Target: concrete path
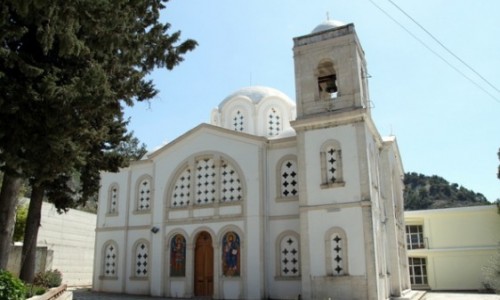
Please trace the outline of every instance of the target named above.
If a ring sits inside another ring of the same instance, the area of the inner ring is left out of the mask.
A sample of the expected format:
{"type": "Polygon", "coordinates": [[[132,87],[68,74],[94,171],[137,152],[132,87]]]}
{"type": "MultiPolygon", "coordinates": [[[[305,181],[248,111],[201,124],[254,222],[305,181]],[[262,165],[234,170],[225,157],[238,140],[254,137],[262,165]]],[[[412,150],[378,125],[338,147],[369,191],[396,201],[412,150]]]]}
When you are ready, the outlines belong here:
{"type": "Polygon", "coordinates": [[[488,294],[483,294],[461,293],[445,293],[429,292],[421,299],[424,300],[449,300],[447,299],[454,300],[500,300],[500,295],[488,294]]]}
{"type": "Polygon", "coordinates": [[[88,289],[77,289],[73,291],[73,300],[140,300],[142,299],[167,300],[167,298],[162,298],[146,296],[126,295],[122,294],[106,293],[99,293],[93,292],[88,289]]]}
{"type": "MultiPolygon", "coordinates": [[[[173,300],[170,298],[163,298],[144,296],[125,295],[121,294],[105,293],[96,293],[91,291],[87,288],[83,289],[79,289],[73,290],[73,300],[140,300],[144,299],[155,300],[173,300]]],[[[425,300],[500,300],[500,295],[486,294],[457,293],[442,293],[430,292],[420,299],[425,300]]]]}

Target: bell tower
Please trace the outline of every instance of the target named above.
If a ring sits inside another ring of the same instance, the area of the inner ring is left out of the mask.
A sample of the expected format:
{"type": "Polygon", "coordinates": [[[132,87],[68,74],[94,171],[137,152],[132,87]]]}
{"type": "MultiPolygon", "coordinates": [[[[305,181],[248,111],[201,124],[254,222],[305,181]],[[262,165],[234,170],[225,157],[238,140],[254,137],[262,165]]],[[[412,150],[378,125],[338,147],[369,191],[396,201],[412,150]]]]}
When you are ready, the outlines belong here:
{"type": "Polygon", "coordinates": [[[369,113],[369,100],[367,82],[366,62],[363,51],[355,31],[354,24],[344,24],[340,22],[331,20],[318,25],[310,34],[294,38],[294,52],[297,110],[297,119],[307,118],[312,115],[328,112],[362,109],[369,113]]]}
{"type": "Polygon", "coordinates": [[[294,38],[294,47],[297,117],[291,124],[296,131],[300,218],[301,298],[306,300],[334,298],[339,299],[384,299],[401,296],[401,291],[408,287],[403,276],[406,259],[400,246],[404,244],[403,224],[396,228],[393,214],[389,214],[392,224],[387,222],[386,207],[393,207],[393,203],[402,203],[402,191],[398,187],[402,172],[395,168],[400,162],[389,163],[389,157],[397,157],[397,152],[382,152],[390,144],[380,136],[371,117],[369,100],[365,57],[353,24],[344,24],[334,21],[328,21],[319,25],[309,34],[294,38]],[[395,178],[391,184],[391,192],[384,195],[380,178],[386,179],[395,178]]]}

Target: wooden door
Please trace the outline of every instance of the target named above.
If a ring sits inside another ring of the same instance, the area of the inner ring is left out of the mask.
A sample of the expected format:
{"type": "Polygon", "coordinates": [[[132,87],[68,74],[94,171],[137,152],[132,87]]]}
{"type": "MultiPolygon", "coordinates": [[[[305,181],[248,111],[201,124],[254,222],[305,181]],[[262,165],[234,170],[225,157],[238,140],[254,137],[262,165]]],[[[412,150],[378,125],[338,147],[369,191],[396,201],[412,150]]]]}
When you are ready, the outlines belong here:
{"type": "Polygon", "coordinates": [[[214,261],[213,253],[212,240],[210,234],[206,232],[201,232],[198,236],[196,241],[195,252],[195,260],[194,283],[195,291],[194,289],[195,296],[213,296],[213,287],[214,261]]]}

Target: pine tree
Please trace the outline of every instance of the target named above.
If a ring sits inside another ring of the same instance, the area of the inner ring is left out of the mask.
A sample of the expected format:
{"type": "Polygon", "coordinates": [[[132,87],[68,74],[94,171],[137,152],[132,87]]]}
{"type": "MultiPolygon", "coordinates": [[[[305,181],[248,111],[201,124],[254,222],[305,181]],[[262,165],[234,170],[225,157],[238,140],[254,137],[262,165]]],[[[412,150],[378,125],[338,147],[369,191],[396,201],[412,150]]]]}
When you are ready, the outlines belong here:
{"type": "Polygon", "coordinates": [[[129,162],[128,158],[116,151],[120,144],[129,142],[132,137],[126,133],[127,122],[123,120],[123,106],[153,98],[157,93],[155,85],[145,77],[156,67],[165,67],[170,70],[182,61],[185,54],[197,45],[193,40],[180,41],[180,32],[168,33],[170,25],[159,21],[160,11],[165,8],[166,0],[91,0],[73,1],[5,0],[0,3],[0,164],[4,177],[0,199],[0,268],[5,268],[10,244],[3,242],[11,240],[15,202],[21,179],[29,177],[32,190],[26,230],[21,277],[28,282],[33,280],[34,251],[40,218],[41,201],[47,194],[59,209],[66,209],[77,193],[83,201],[98,190],[100,170],[115,171],[129,162]],[[77,190],[67,183],[74,173],[81,174],[81,189],[77,190]]]}

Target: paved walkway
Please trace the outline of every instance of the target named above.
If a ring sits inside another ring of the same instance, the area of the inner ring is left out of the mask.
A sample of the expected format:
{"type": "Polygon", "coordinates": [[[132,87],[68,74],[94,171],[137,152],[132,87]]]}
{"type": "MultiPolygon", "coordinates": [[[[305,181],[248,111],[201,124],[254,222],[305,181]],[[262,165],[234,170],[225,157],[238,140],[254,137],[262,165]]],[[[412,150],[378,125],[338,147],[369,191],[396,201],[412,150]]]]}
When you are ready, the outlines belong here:
{"type": "Polygon", "coordinates": [[[146,299],[163,300],[167,300],[167,298],[162,298],[146,296],[127,295],[123,294],[105,293],[99,293],[93,292],[88,289],[77,289],[73,291],[73,300],[137,300],[146,299]]]}
{"type": "Polygon", "coordinates": [[[500,295],[488,294],[482,294],[460,293],[446,293],[428,292],[430,293],[426,293],[426,294],[422,300],[448,300],[446,299],[455,300],[500,300],[500,295]]]}
{"type": "MultiPolygon", "coordinates": [[[[139,300],[143,299],[166,300],[170,298],[163,298],[144,296],[138,296],[118,294],[108,293],[98,293],[92,292],[88,288],[84,289],[77,289],[73,291],[73,300],[139,300]]],[[[457,293],[442,293],[430,292],[425,295],[421,300],[500,300],[500,295],[486,294],[457,293]]]]}

